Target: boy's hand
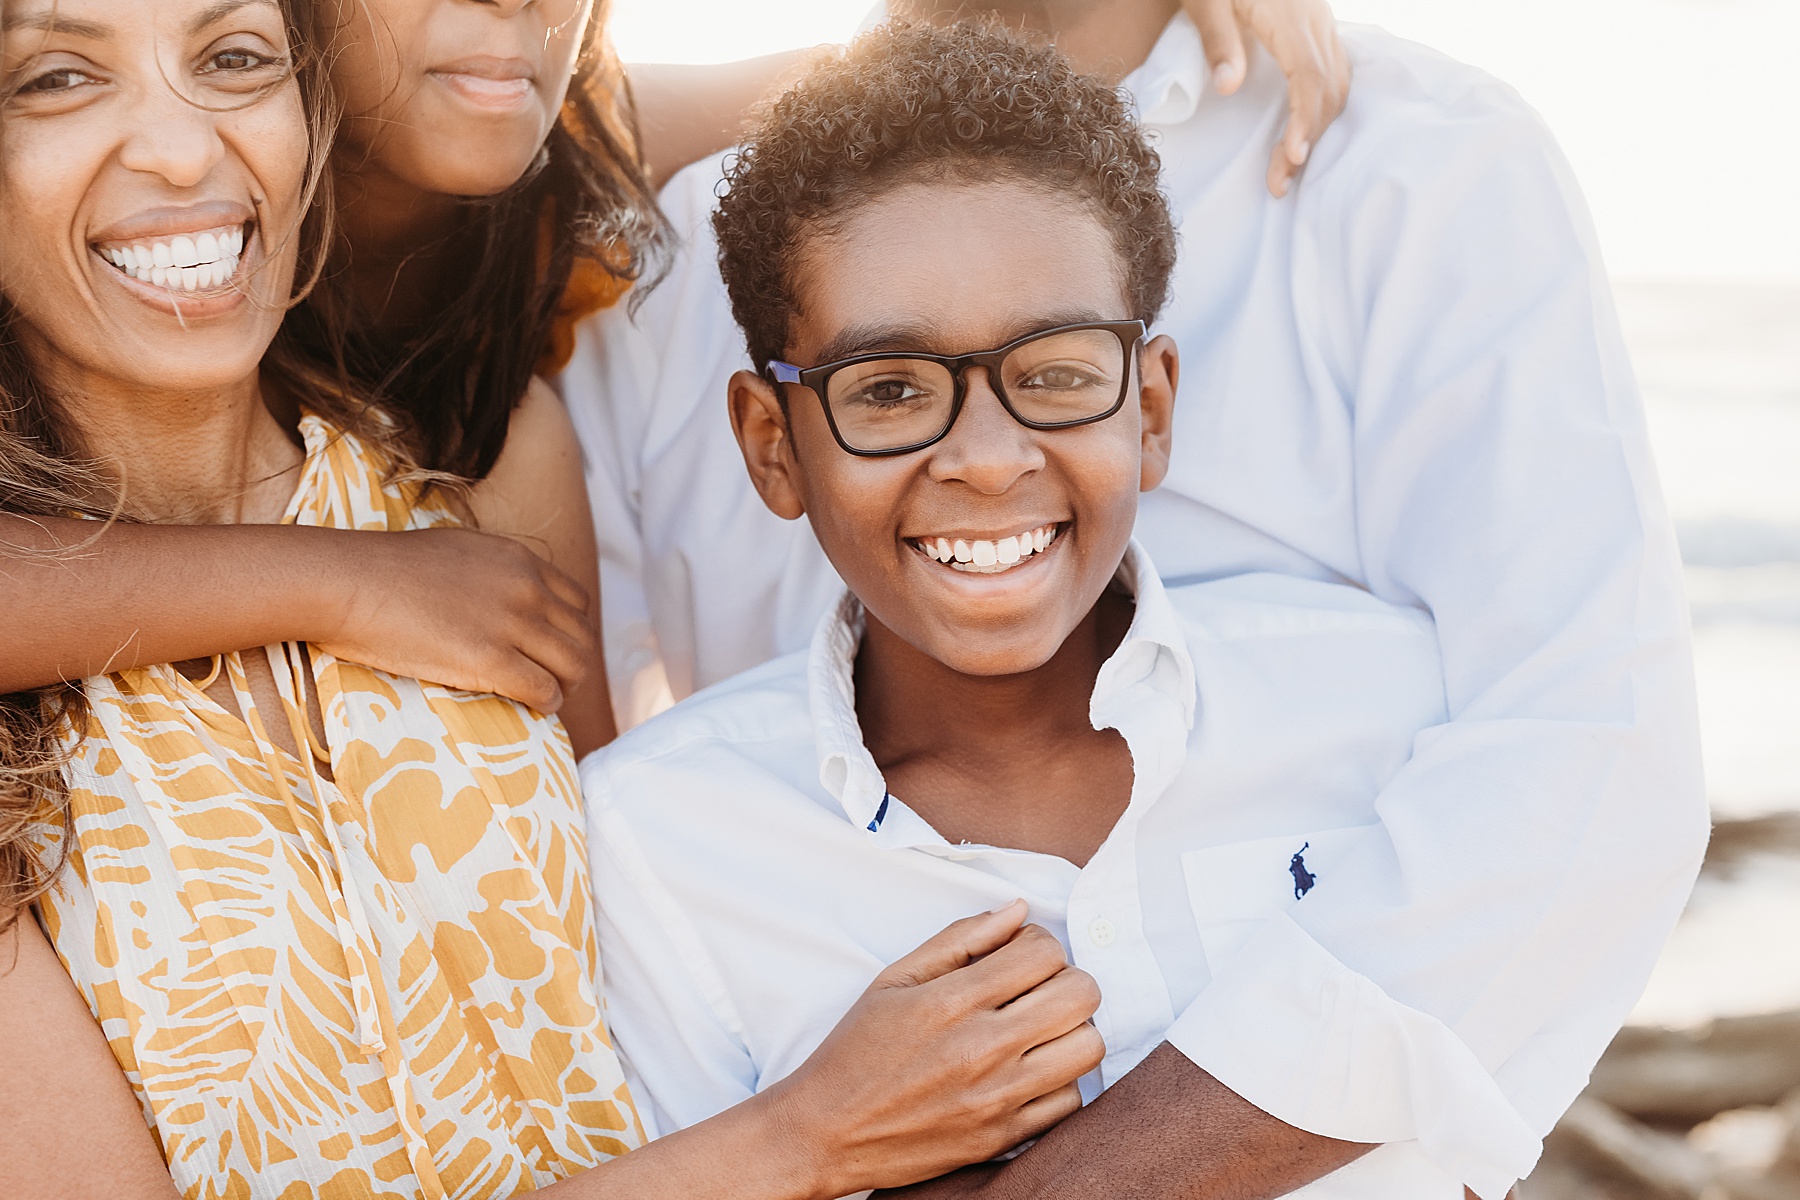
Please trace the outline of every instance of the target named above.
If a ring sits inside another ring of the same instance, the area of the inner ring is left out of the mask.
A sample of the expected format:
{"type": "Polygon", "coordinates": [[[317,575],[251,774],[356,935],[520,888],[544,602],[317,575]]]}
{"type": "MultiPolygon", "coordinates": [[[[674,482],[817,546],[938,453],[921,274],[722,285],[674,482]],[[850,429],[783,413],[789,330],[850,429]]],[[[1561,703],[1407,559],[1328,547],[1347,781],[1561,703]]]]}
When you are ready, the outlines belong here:
{"type": "Polygon", "coordinates": [[[321,583],[335,602],[324,607],[336,620],[313,641],[329,654],[388,672],[472,691],[499,693],[546,714],[557,711],[592,663],[596,638],[587,614],[589,595],[574,580],[517,540],[463,529],[448,528],[394,533],[337,532],[321,583]]]}
{"type": "Polygon", "coordinates": [[[1272,195],[1285,196],[1323,132],[1344,109],[1352,76],[1351,62],[1337,34],[1334,16],[1325,0],[1184,0],[1183,7],[1200,31],[1217,93],[1231,95],[1244,80],[1248,63],[1242,34],[1248,32],[1264,45],[1288,78],[1290,116],[1272,156],[1266,181],[1272,195]]]}
{"type": "Polygon", "coordinates": [[[1099,1005],[1099,989],[1089,975],[1067,965],[1061,945],[1040,926],[1019,927],[1027,907],[1017,900],[1001,910],[957,922],[882,972],[825,1041],[794,1074],[778,1083],[788,1145],[821,1195],[835,1196],[872,1184],[895,1186],[992,1157],[1040,1134],[1081,1107],[1076,1080],[1098,1066],[1104,1054],[1103,1040],[1088,1020],[1099,1005]]]}

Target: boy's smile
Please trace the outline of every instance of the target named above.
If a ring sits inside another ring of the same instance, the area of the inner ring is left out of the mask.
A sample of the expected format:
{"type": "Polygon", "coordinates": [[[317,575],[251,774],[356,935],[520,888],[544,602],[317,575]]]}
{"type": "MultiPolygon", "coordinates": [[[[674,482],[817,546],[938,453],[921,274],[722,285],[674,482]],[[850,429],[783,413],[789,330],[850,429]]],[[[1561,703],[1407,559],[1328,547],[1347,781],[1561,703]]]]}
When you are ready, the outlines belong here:
{"type": "MultiPolygon", "coordinates": [[[[782,516],[807,515],[826,553],[876,622],[927,656],[964,674],[1005,676],[1045,664],[1089,613],[1116,571],[1132,532],[1139,491],[1160,482],[1165,466],[1176,362],[1173,343],[1157,337],[1127,363],[1125,405],[1106,419],[1062,429],[1033,430],[1007,411],[985,366],[967,367],[963,405],[941,441],[890,457],[860,457],[838,445],[817,394],[800,384],[775,385],[744,372],[733,382],[732,414],[763,497],[782,516]]],[[[953,356],[978,353],[1057,326],[1128,318],[1122,262],[1107,225],[1080,199],[1003,175],[969,183],[954,179],[903,185],[861,202],[806,239],[794,269],[799,313],[792,327],[788,360],[799,365],[889,350],[953,356]]]]}

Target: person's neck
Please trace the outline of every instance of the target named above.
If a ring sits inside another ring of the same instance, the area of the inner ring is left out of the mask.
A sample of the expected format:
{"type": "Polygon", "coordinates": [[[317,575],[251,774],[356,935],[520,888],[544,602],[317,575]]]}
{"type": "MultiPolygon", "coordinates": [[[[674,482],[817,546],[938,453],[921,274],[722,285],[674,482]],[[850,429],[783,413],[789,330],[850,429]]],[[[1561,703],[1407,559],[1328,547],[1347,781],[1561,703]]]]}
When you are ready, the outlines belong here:
{"type": "Polygon", "coordinates": [[[1100,668],[1122,641],[1135,611],[1132,599],[1110,588],[1049,660],[1033,671],[1001,676],[975,676],[959,672],[913,647],[870,615],[855,667],[856,708],[866,744],[892,790],[948,839],[1033,849],[1083,863],[1113,826],[1129,795],[1130,757],[1114,730],[1096,731],[1089,722],[1089,702],[1100,668]]]}
{"type": "Polygon", "coordinates": [[[266,407],[259,375],[225,387],[147,392],[142,387],[66,370],[46,372],[48,382],[75,426],[83,452],[103,465],[123,500],[123,513],[132,519],[154,523],[185,524],[275,523],[280,520],[294,491],[304,454],[266,407]]]}
{"type": "Polygon", "coordinates": [[[455,235],[462,227],[467,215],[457,197],[426,191],[378,168],[351,165],[338,168],[338,212],[341,240],[348,248],[346,272],[350,289],[365,316],[383,331],[404,330],[423,321],[439,298],[453,264],[455,235]]]}

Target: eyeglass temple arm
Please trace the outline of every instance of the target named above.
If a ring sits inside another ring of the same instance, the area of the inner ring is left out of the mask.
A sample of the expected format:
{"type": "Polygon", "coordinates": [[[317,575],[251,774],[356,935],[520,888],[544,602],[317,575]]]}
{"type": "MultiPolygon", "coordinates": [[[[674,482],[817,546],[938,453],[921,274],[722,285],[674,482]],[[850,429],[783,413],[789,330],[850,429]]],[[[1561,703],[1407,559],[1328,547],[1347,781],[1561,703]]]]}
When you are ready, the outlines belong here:
{"type": "Polygon", "coordinates": [[[771,360],[768,365],[769,372],[774,381],[779,384],[798,384],[800,380],[800,368],[785,362],[771,360]]]}

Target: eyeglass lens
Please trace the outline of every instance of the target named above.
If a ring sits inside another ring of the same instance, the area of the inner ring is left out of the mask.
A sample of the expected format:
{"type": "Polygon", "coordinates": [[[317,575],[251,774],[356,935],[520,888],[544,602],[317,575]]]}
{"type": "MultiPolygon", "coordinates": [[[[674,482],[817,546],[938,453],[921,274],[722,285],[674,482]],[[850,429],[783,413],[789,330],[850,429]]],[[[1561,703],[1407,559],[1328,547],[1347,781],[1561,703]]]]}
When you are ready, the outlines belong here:
{"type": "MultiPolygon", "coordinates": [[[[1021,419],[1038,425],[1055,425],[1095,418],[1116,406],[1125,385],[1126,353],[1119,337],[1107,329],[1058,331],[1020,344],[1003,359],[997,377],[990,380],[1021,419]]],[[[945,432],[955,408],[955,379],[949,368],[931,360],[899,357],[856,363],[837,370],[830,378],[828,400],[839,435],[855,449],[874,451],[894,449],[930,441],[945,432]]]]}

